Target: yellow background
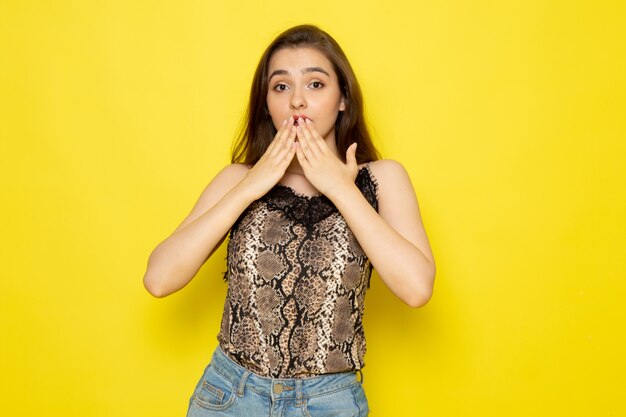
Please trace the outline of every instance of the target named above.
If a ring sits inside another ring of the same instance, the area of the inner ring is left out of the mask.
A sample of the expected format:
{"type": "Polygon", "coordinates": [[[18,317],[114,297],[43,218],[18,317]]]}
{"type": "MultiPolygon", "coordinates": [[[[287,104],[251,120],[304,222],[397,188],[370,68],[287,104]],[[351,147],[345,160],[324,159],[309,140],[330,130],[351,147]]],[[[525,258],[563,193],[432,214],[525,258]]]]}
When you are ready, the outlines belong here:
{"type": "Polygon", "coordinates": [[[375,274],[366,302],[365,322],[368,345],[364,375],[372,416],[618,416],[626,413],[622,397],[626,380],[625,348],[626,150],[626,7],[623,1],[385,1],[247,2],[169,1],[1,1],[0,6],[0,108],[2,223],[0,314],[1,415],[12,416],[183,416],[191,393],[215,346],[226,286],[221,280],[226,249],[222,247],[186,288],[162,300],[151,297],[141,285],[149,253],[188,213],[205,185],[228,161],[232,138],[244,109],[254,68],[264,48],[281,31],[296,24],[314,23],[331,33],[348,53],[364,91],[368,119],[383,157],[400,160],[411,174],[438,266],[434,295],[427,306],[413,311],[393,296],[375,274]]]}

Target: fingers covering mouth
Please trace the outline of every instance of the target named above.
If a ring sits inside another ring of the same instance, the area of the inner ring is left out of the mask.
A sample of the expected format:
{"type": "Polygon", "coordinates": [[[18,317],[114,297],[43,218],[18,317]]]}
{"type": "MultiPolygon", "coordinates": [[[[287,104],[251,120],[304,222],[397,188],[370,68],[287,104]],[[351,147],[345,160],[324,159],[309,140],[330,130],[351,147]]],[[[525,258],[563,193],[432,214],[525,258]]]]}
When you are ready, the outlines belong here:
{"type": "Polygon", "coordinates": [[[299,123],[301,119],[303,123],[306,119],[312,120],[307,117],[308,116],[298,115],[299,116],[294,116],[294,126],[295,124],[297,126],[299,123]]]}

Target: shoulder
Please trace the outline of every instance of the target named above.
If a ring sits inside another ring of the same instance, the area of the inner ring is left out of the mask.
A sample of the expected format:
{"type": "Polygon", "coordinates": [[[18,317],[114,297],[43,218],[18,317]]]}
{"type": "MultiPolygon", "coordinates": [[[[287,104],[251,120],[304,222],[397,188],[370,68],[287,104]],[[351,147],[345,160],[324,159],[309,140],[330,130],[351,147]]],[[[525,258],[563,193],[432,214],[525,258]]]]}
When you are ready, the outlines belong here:
{"type": "Polygon", "coordinates": [[[371,170],[382,175],[392,174],[402,171],[406,172],[405,168],[400,162],[393,159],[382,159],[378,160],[372,161],[366,164],[370,166],[371,170]]]}
{"type": "Polygon", "coordinates": [[[391,159],[373,160],[369,165],[369,169],[372,180],[375,185],[377,198],[379,206],[379,213],[388,215],[390,207],[397,207],[401,208],[414,205],[417,198],[409,174],[403,165],[398,161],[391,159]]]}
{"type": "Polygon", "coordinates": [[[404,166],[398,161],[391,159],[382,159],[380,160],[373,161],[368,164],[371,175],[379,188],[379,192],[385,192],[392,188],[397,188],[398,185],[405,184],[411,180],[408,173],[404,166]]]}

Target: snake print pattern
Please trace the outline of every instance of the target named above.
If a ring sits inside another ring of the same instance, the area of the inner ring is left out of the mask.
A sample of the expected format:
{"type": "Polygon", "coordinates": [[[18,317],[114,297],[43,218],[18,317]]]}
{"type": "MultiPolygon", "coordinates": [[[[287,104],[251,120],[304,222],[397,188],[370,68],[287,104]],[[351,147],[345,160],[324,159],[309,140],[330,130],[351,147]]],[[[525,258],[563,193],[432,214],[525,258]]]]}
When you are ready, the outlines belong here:
{"type": "MultiPolygon", "coordinates": [[[[278,184],[265,195],[251,204],[241,215],[232,227],[228,244],[227,270],[224,276],[228,283],[228,288],[218,340],[223,351],[236,362],[259,375],[275,378],[292,378],[362,369],[366,345],[362,322],[365,295],[371,277],[372,265],[335,205],[325,195],[309,196],[301,195],[288,186],[278,184]]],[[[359,169],[355,183],[372,207],[378,211],[378,187],[368,164],[359,169]]]]}

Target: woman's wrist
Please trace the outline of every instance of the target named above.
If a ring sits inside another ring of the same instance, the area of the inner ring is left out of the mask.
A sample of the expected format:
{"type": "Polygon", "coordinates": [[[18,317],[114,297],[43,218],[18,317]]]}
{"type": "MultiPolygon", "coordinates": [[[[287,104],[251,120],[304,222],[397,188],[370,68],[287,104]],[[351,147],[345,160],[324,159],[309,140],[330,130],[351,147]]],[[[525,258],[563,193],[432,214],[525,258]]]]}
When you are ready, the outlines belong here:
{"type": "Polygon", "coordinates": [[[362,195],[355,183],[338,183],[325,194],[336,206],[343,201],[347,199],[352,199],[356,196],[362,195]]]}

